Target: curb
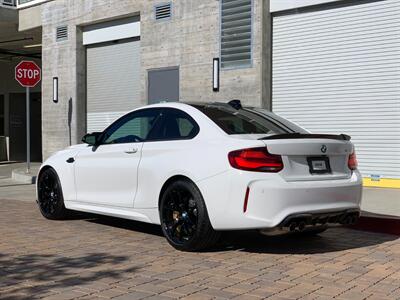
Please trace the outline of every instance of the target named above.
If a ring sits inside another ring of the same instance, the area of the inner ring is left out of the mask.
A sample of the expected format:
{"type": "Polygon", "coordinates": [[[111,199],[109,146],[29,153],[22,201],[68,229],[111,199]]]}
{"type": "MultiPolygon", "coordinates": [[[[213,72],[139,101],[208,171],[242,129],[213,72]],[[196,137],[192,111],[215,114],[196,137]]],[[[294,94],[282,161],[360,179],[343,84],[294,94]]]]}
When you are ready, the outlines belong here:
{"type": "Polygon", "coordinates": [[[400,218],[390,216],[380,215],[370,215],[366,216],[361,216],[358,221],[355,225],[347,226],[353,229],[387,234],[398,235],[400,236],[400,218]]]}
{"type": "Polygon", "coordinates": [[[21,169],[16,169],[12,170],[12,179],[18,182],[23,183],[30,184],[34,184],[36,183],[37,171],[35,168],[32,168],[30,173],[26,173],[26,169],[20,168],[21,169]]]}

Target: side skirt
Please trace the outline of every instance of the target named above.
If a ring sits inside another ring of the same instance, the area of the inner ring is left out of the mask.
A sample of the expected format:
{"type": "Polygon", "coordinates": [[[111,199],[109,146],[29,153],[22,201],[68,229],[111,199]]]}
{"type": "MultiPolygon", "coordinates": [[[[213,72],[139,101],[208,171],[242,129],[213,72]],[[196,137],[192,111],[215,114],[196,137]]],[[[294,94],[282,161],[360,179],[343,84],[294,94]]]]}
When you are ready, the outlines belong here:
{"type": "Polygon", "coordinates": [[[65,205],[67,209],[97,214],[127,219],[148,223],[156,224],[160,224],[159,214],[157,208],[145,209],[138,209],[117,207],[98,205],[90,204],[81,202],[73,201],[65,201],[65,205]]]}

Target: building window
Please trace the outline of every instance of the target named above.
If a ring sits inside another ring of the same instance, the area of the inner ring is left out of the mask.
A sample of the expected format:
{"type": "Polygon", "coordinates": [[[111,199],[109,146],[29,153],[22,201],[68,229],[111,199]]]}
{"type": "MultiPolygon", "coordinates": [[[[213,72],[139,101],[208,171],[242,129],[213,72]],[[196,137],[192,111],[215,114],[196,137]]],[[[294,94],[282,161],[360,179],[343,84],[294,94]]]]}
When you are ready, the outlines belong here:
{"type": "Polygon", "coordinates": [[[253,5],[252,0],[221,0],[221,42],[221,68],[226,69],[244,67],[250,67],[252,64],[252,7],[253,5]]]}

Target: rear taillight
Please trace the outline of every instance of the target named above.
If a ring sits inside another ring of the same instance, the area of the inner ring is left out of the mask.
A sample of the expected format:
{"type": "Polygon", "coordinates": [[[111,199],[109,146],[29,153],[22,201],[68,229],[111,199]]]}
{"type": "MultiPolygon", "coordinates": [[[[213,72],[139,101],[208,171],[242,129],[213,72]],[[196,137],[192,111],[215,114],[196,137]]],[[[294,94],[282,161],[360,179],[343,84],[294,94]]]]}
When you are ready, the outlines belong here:
{"type": "Polygon", "coordinates": [[[354,152],[349,155],[348,164],[349,169],[354,170],[356,170],[358,166],[358,164],[355,152],[353,151],[354,152]]]}
{"type": "Polygon", "coordinates": [[[228,158],[230,163],[232,167],[237,169],[249,171],[264,172],[280,172],[283,168],[283,164],[281,156],[268,153],[267,148],[265,147],[260,147],[258,148],[252,148],[233,151],[228,154],[228,158]]]}

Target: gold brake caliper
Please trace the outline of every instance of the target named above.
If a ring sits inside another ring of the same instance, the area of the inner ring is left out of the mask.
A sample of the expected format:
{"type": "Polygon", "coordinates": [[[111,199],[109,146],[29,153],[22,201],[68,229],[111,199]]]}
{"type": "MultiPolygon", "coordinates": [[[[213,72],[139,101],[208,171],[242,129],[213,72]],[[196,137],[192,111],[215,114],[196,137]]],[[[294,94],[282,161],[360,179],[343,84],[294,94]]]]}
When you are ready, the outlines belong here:
{"type": "Polygon", "coordinates": [[[177,211],[173,211],[173,219],[176,221],[178,221],[180,216],[179,212],[177,211]]]}

